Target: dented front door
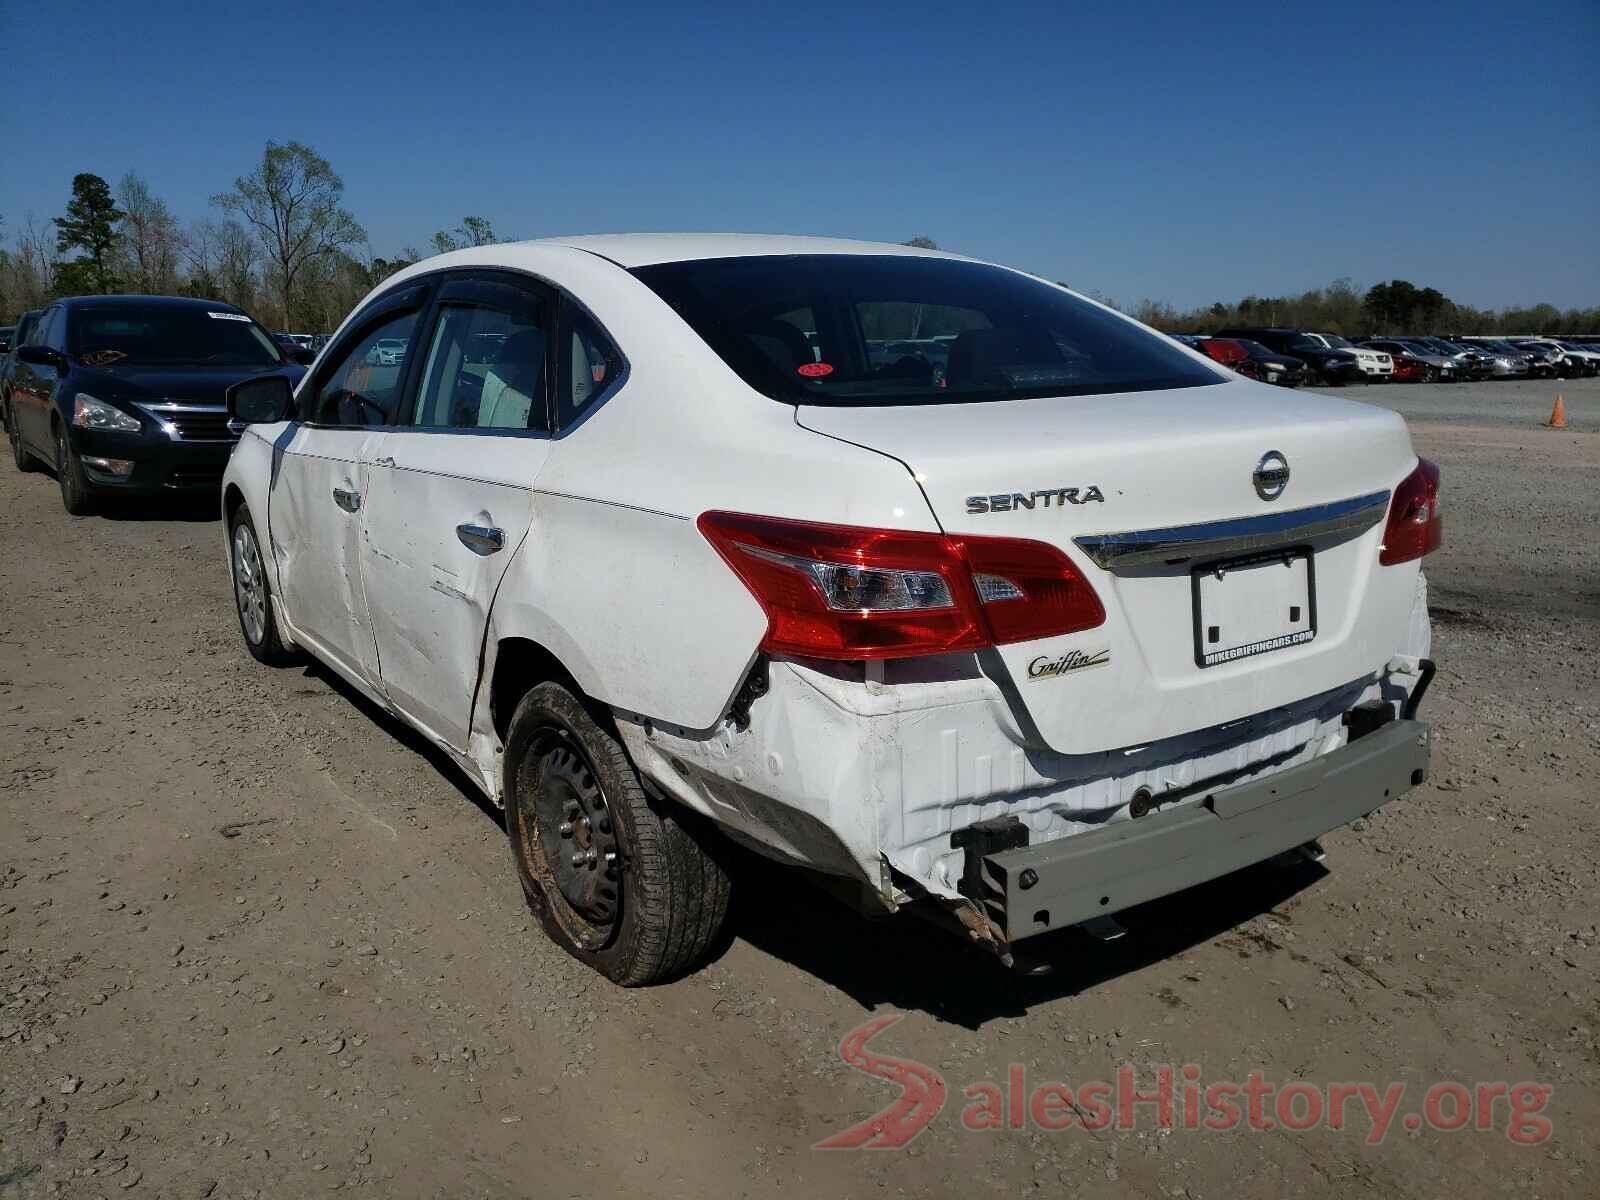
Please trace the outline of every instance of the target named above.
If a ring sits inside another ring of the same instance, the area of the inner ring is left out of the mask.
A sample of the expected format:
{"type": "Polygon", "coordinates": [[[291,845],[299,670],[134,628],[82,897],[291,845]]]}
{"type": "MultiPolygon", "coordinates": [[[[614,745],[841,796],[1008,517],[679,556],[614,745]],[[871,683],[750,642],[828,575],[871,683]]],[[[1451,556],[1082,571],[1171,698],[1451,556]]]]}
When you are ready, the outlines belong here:
{"type": "Polygon", "coordinates": [[[370,687],[378,686],[377,651],[368,619],[358,557],[364,511],[367,500],[363,450],[382,436],[371,429],[301,425],[284,448],[271,484],[270,539],[284,601],[296,638],[329,664],[370,687]]]}

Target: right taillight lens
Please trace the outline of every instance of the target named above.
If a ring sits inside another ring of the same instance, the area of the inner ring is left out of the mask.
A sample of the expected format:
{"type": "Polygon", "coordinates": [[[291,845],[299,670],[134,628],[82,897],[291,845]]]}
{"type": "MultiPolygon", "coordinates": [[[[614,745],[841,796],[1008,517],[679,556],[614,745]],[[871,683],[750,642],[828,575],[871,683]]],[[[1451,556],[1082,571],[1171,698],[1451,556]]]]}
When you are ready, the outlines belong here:
{"type": "Polygon", "coordinates": [[[1419,458],[1417,466],[1396,489],[1392,498],[1380,556],[1381,565],[1394,565],[1418,559],[1438,548],[1442,541],[1442,524],[1440,510],[1440,469],[1434,462],[1419,458]]]}
{"type": "Polygon", "coordinates": [[[963,651],[1068,633],[1100,625],[1106,615],[1098,598],[1070,560],[1055,546],[1021,539],[970,537],[834,525],[728,512],[706,512],[697,526],[767,612],[769,625],[761,647],[768,652],[834,659],[863,660],[963,651]]]}

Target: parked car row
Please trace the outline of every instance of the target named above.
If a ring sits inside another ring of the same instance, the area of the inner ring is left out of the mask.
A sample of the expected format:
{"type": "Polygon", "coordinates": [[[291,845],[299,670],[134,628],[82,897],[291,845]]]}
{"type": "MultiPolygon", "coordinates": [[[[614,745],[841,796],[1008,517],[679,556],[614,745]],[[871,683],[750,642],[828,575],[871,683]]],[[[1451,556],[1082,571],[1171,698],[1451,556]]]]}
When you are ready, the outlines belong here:
{"type": "MultiPolygon", "coordinates": [[[[1439,468],[1417,456],[1398,413],[1328,395],[1295,402],[1078,295],[1015,270],[915,248],[799,238],[643,234],[496,245],[439,256],[390,277],[356,308],[305,375],[245,312],[206,301],[106,296],[53,302],[26,337],[4,408],[18,466],[53,465],[71,512],[118,491],[205,482],[220,499],[229,575],[245,648],[263,664],[317,660],[447,755],[505,816],[518,884],[548,935],[571,954],[620,984],[645,984],[692,969],[716,943],[730,907],[729,844],[820,874],[869,913],[917,909],[1005,962],[1026,964],[1029,939],[1110,915],[1284,852],[1318,857],[1317,836],[1393,801],[1427,777],[1431,734],[1416,712],[1433,672],[1422,560],[1440,544],[1439,468]]],[[[1320,370],[1392,375],[1390,354],[1296,333],[1320,370]]],[[[1299,368],[1265,335],[1238,343],[1236,364],[1285,382],[1299,368]]]]}
{"type": "Polygon", "coordinates": [[[21,318],[17,343],[0,366],[0,413],[16,467],[26,472],[46,466],[56,472],[66,510],[79,515],[92,512],[100,501],[113,495],[216,491],[240,430],[226,415],[225,390],[234,382],[271,373],[295,382],[304,370],[268,331],[237,307],[214,301],[131,295],[64,298],[21,318]]]}
{"type": "Polygon", "coordinates": [[[1289,387],[1309,382],[1337,386],[1353,383],[1386,382],[1430,383],[1533,376],[1550,378],[1592,376],[1600,372],[1600,339],[1404,336],[1363,338],[1353,342],[1340,336],[1283,328],[1224,328],[1211,335],[1173,335],[1180,341],[1248,377],[1289,387]]]}

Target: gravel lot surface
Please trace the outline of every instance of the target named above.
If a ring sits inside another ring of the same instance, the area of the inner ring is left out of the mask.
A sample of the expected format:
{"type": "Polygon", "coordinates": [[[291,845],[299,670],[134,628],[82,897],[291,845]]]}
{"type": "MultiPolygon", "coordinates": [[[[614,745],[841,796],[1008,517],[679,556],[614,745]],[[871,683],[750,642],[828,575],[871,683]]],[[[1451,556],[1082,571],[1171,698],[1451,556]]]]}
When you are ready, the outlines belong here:
{"type": "Polygon", "coordinates": [[[1356,394],[1408,414],[1419,450],[1444,465],[1447,546],[1430,561],[1440,675],[1423,709],[1440,730],[1433,779],[1401,802],[1328,838],[1326,867],[1258,868],[1130,914],[1131,936],[1106,944],[1069,931],[1040,946],[1058,967],[1047,979],[1016,978],[918,922],[859,920],[788,873],[742,870],[735,937],[710,967],[669,987],[623,993],[547,944],[523,907],[500,825],[449,766],[322,671],[262,669],[244,653],[231,606],[219,527],[209,514],[155,506],[113,518],[66,518],[51,477],[0,469],[0,1195],[294,1197],[344,1190],[375,1196],[1135,1195],[1145,1197],[1591,1195],[1600,1172],[1600,805],[1600,382],[1369,388],[1356,394]],[[1157,1064],[1196,1064],[1202,1081],[1406,1083],[1398,1114],[1417,1112],[1432,1081],[1547,1084],[1550,1137],[1532,1146],[1512,1142],[1502,1099],[1486,1131],[1393,1127],[1377,1146],[1358,1104],[1341,1130],[1162,1130],[1148,1104],[1135,1130],[963,1129],[968,1084],[993,1083],[1109,1080],[1126,1064],[1148,1090],[1157,1064]],[[872,1047],[929,1065],[949,1086],[943,1113],[904,1151],[820,1152],[815,1142],[882,1109],[898,1089],[841,1062],[839,1039],[866,1019],[905,1013],[872,1047]],[[1566,393],[1570,430],[1541,429],[1556,391],[1566,393]]]}

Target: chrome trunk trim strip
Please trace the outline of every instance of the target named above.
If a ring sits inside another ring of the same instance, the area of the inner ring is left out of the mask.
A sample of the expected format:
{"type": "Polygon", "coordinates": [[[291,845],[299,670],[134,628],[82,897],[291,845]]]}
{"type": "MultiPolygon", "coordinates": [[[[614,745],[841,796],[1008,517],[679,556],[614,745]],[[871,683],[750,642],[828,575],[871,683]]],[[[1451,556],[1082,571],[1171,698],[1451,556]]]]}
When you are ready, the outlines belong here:
{"type": "Polygon", "coordinates": [[[1078,536],[1073,542],[1099,566],[1114,573],[1133,568],[1262,551],[1332,536],[1354,536],[1364,532],[1385,518],[1391,493],[1385,490],[1326,504],[1235,519],[1107,534],[1078,536]]]}

